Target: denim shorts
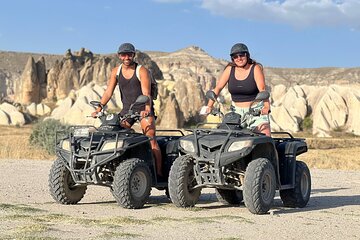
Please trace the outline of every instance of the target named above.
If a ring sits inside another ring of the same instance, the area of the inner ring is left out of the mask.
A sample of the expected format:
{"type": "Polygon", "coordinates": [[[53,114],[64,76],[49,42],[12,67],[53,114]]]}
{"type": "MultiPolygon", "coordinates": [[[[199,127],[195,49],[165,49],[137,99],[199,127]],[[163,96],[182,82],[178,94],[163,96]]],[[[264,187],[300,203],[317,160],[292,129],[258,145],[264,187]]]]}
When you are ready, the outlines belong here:
{"type": "MultiPolygon", "coordinates": [[[[242,122],[244,122],[241,127],[251,129],[249,130],[253,130],[258,126],[259,126],[263,124],[270,124],[269,115],[263,115],[257,116],[249,115],[245,114],[249,112],[249,107],[245,108],[234,106],[235,110],[235,112],[241,115],[242,122]],[[245,120],[244,118],[246,118],[246,122],[245,120]]],[[[260,110],[263,108],[264,104],[263,102],[260,102],[256,104],[251,108],[260,110]]]]}

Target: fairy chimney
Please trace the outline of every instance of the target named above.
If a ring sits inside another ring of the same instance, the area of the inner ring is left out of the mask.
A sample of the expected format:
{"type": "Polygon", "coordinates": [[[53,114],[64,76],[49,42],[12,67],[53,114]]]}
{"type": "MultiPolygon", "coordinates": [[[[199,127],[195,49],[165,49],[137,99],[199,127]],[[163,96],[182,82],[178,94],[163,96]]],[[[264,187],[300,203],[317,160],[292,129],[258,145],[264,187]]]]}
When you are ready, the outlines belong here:
{"type": "Polygon", "coordinates": [[[39,103],[46,94],[46,72],[45,61],[43,57],[37,62],[34,61],[33,57],[29,57],[27,63],[23,72],[21,76],[15,83],[15,101],[27,105],[33,103],[31,102],[39,103]]]}

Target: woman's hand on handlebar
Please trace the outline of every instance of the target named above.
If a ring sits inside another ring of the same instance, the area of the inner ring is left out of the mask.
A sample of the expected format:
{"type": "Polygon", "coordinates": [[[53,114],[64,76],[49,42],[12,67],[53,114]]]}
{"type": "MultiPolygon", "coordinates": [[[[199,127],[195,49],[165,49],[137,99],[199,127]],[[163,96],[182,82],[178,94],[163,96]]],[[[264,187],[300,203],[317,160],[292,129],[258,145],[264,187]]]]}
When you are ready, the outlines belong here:
{"type": "Polygon", "coordinates": [[[261,110],[261,115],[268,115],[270,113],[270,109],[266,107],[263,107],[261,110]]]}
{"type": "Polygon", "coordinates": [[[207,115],[211,113],[212,109],[212,107],[207,106],[203,106],[200,111],[200,115],[207,115]]]}

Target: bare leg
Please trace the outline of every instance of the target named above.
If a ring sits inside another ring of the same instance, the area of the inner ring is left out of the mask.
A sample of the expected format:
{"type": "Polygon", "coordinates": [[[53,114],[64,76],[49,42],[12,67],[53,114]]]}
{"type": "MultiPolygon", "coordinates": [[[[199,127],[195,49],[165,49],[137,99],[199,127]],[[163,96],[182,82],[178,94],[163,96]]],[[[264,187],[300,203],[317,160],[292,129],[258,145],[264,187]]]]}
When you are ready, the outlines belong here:
{"type": "Polygon", "coordinates": [[[260,125],[255,128],[255,131],[258,132],[264,133],[266,135],[270,137],[271,136],[271,132],[270,125],[269,123],[264,123],[260,125]]]}
{"type": "Polygon", "coordinates": [[[150,117],[143,118],[140,123],[143,133],[147,136],[153,138],[150,142],[153,154],[155,158],[156,165],[156,169],[157,175],[162,176],[163,176],[162,169],[162,157],[160,148],[155,138],[155,121],[153,116],[148,116],[150,117]]]}

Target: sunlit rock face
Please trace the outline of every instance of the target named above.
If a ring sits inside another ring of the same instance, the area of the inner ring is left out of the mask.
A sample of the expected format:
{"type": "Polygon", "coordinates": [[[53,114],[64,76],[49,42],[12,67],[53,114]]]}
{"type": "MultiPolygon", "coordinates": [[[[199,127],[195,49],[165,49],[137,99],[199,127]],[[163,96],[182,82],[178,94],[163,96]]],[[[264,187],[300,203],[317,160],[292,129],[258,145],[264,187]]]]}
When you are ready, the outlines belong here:
{"type": "MultiPolygon", "coordinates": [[[[90,124],[95,121],[88,117],[94,109],[88,104],[92,100],[100,100],[106,88],[112,69],[121,63],[116,54],[106,55],[94,54],[90,51],[82,48],[77,52],[68,51],[62,56],[0,52],[0,100],[11,105],[21,104],[22,108],[12,108],[4,104],[0,112],[0,124],[4,125],[17,124],[23,124],[21,118],[25,114],[50,117],[72,124],[90,124]]],[[[271,126],[273,131],[283,131],[296,132],[301,131],[304,119],[312,119],[312,134],[319,136],[331,136],[331,132],[341,130],[360,136],[359,117],[358,110],[360,106],[360,68],[329,68],[307,69],[273,68],[264,66],[265,81],[268,89],[271,93],[271,126]]],[[[181,128],[185,126],[193,126],[204,119],[199,114],[200,107],[206,104],[205,92],[214,88],[217,80],[227,64],[227,61],[213,58],[200,48],[195,46],[191,46],[174,52],[137,51],[135,60],[149,69],[158,82],[159,94],[154,106],[157,117],[157,125],[162,128],[181,128]]],[[[120,92],[117,86],[108,104],[109,110],[120,111],[122,107],[120,92]]],[[[226,86],[221,93],[227,103],[223,109],[227,112],[231,99],[226,86]]]]}

